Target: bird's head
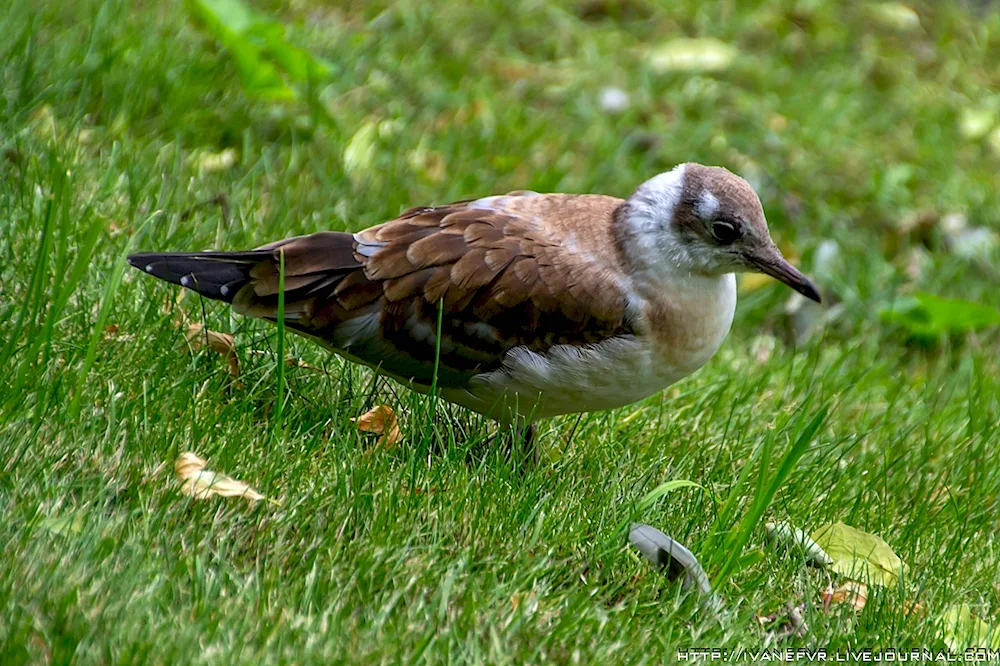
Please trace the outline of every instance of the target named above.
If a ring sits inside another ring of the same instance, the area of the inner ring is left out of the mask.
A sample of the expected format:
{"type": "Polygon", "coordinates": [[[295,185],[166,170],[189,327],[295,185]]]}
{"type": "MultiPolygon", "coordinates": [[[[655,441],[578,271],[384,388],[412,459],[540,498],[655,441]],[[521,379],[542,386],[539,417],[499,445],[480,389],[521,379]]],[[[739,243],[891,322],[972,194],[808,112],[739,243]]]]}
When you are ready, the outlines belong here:
{"type": "Polygon", "coordinates": [[[758,272],[772,276],[812,300],[820,302],[819,291],[805,276],[785,259],[770,237],[761,202],[752,188],[745,180],[723,168],[686,163],[646,181],[629,198],[623,207],[625,233],[629,243],[647,270],[715,276],[739,272],[758,272]]]}

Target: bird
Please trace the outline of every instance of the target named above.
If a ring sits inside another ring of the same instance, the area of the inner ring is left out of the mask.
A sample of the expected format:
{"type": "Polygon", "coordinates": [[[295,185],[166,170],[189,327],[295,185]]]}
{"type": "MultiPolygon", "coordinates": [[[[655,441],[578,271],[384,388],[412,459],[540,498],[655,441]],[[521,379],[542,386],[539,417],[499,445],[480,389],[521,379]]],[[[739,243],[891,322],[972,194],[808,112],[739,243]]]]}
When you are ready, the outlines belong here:
{"type": "Polygon", "coordinates": [[[645,399],[698,370],[715,354],[732,328],[737,297],[736,272],[768,274],[814,302],[822,301],[816,286],[784,258],[770,236],[761,200],[747,181],[724,168],[688,162],[644,181],[625,199],[599,194],[548,194],[524,191],[410,209],[391,220],[354,233],[327,231],[288,238],[246,251],[146,252],[129,255],[128,262],[145,273],[231,305],[236,313],[275,322],[278,318],[279,290],[283,287],[283,325],[353,362],[363,364],[421,393],[435,392],[441,398],[513,428],[529,455],[534,456],[534,422],[560,415],[613,409],[645,399]]]}

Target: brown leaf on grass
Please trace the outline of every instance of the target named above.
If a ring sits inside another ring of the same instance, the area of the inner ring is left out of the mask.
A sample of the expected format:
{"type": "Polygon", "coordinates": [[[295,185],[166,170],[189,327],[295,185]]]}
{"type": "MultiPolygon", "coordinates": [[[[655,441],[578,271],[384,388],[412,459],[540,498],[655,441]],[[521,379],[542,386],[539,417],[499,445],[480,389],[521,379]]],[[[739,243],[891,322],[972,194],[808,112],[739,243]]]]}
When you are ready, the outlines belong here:
{"type": "Polygon", "coordinates": [[[360,431],[369,432],[380,435],[377,443],[381,446],[391,448],[402,439],[396,416],[393,410],[385,405],[377,405],[363,415],[352,420],[360,431]]]}
{"type": "Polygon", "coordinates": [[[865,584],[857,581],[848,581],[835,589],[830,585],[823,594],[824,608],[829,608],[831,603],[848,603],[857,611],[862,611],[867,602],[868,596],[868,589],[865,584]]]}
{"type": "Polygon", "coordinates": [[[104,332],[104,341],[119,341],[117,342],[133,341],[135,338],[134,334],[120,332],[120,326],[116,324],[112,324],[105,327],[104,332]]]}
{"type": "Polygon", "coordinates": [[[110,219],[107,224],[107,229],[112,238],[122,235],[131,236],[135,233],[135,228],[130,220],[126,218],[110,219]]]}
{"type": "Polygon", "coordinates": [[[206,347],[224,356],[229,366],[230,376],[239,377],[239,360],[235,352],[234,339],[232,335],[211,330],[196,322],[192,322],[183,310],[181,305],[186,290],[178,290],[176,297],[163,306],[160,311],[164,314],[171,314],[174,322],[179,326],[186,328],[185,337],[192,348],[196,351],[206,347]]]}
{"type": "Polygon", "coordinates": [[[175,471],[179,479],[183,482],[181,492],[197,499],[206,499],[213,496],[230,497],[242,497],[252,501],[258,501],[266,498],[245,483],[234,479],[224,474],[206,469],[207,462],[196,454],[189,451],[181,454],[175,462],[175,471]]]}
{"type": "Polygon", "coordinates": [[[234,337],[230,334],[221,333],[205,328],[201,323],[189,323],[186,336],[189,343],[193,349],[198,350],[207,345],[212,350],[224,356],[228,362],[230,375],[234,377],[239,377],[239,361],[234,349],[234,337]]]}

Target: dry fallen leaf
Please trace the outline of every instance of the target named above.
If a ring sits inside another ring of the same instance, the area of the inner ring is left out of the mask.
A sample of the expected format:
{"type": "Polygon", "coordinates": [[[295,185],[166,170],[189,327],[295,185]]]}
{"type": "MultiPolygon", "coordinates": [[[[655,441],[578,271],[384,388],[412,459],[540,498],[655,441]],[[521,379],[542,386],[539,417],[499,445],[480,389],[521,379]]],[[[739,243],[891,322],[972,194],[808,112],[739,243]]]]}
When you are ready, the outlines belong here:
{"type": "Polygon", "coordinates": [[[181,454],[175,462],[175,472],[183,484],[180,491],[196,499],[206,499],[213,496],[230,497],[243,497],[252,501],[264,500],[265,497],[246,484],[221,473],[205,469],[207,462],[192,452],[188,451],[181,454]]]}
{"type": "Polygon", "coordinates": [[[285,360],[286,365],[290,367],[297,367],[321,373],[325,374],[329,374],[326,370],[308,363],[300,359],[292,357],[287,357],[285,360]]]}
{"type": "Polygon", "coordinates": [[[239,377],[239,361],[234,349],[234,337],[230,334],[221,333],[205,328],[201,323],[189,323],[187,330],[186,337],[193,349],[198,350],[207,344],[210,349],[226,357],[228,363],[231,376],[239,377]]]}
{"type": "Polygon", "coordinates": [[[823,593],[824,606],[828,608],[831,603],[849,603],[855,610],[860,611],[865,607],[868,597],[868,587],[863,583],[855,581],[848,581],[835,589],[831,586],[823,593]]]}
{"type": "Polygon", "coordinates": [[[371,432],[379,435],[378,444],[382,446],[392,447],[402,439],[396,416],[393,410],[385,405],[377,405],[363,415],[352,420],[357,424],[358,431],[371,432]]]}

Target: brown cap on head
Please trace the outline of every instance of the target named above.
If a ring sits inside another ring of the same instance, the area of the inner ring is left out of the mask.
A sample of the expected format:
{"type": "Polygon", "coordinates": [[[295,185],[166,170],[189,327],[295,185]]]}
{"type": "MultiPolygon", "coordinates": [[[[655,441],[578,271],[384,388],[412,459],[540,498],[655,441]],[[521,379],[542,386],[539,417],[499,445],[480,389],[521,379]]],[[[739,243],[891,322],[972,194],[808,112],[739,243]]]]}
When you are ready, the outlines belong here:
{"type": "Polygon", "coordinates": [[[686,166],[682,200],[684,204],[678,208],[678,223],[700,225],[726,250],[739,256],[746,268],[774,277],[808,298],[820,303],[820,294],[813,284],[784,258],[771,239],[761,202],[752,187],[742,178],[721,167],[709,167],[689,162],[686,166]]]}
{"type": "Polygon", "coordinates": [[[766,237],[768,233],[766,221],[762,205],[757,194],[746,180],[721,167],[710,167],[695,163],[687,163],[685,172],[683,200],[690,205],[690,212],[699,214],[699,218],[716,217],[723,219],[736,219],[753,226],[758,233],[766,237]]]}

